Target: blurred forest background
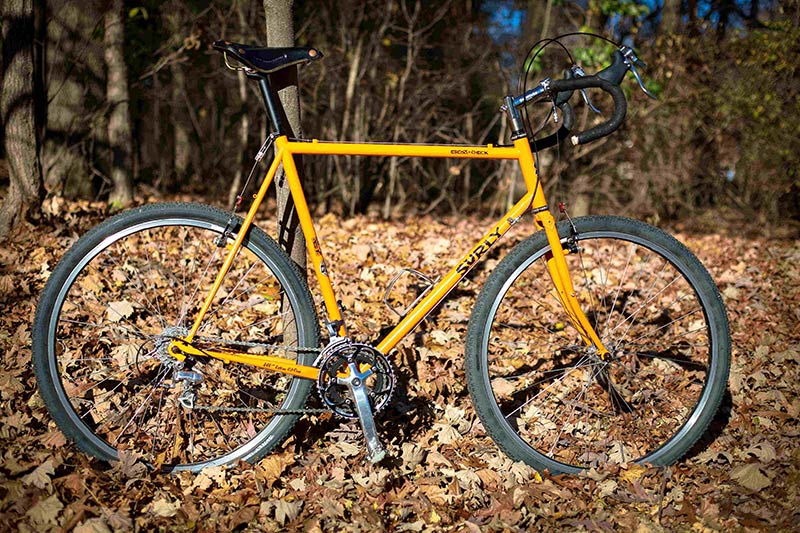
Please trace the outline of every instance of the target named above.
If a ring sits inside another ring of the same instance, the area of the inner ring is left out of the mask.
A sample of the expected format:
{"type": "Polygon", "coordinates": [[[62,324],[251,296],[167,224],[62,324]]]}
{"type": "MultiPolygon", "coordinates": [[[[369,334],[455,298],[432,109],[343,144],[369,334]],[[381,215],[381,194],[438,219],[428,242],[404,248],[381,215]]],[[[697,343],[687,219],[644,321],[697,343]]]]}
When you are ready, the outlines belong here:
{"type": "MultiPolygon", "coordinates": [[[[623,84],[630,99],[628,119],[621,132],[594,144],[542,154],[540,163],[552,201],[566,200],[576,213],[610,211],[663,220],[686,219],[710,208],[775,222],[800,218],[800,0],[458,0],[427,2],[408,0],[322,0],[294,3],[296,43],[321,48],[326,58],[300,70],[302,121],[305,136],[327,139],[417,142],[506,143],[507,130],[498,109],[502,96],[517,92],[522,64],[530,46],[541,38],[579,30],[595,32],[633,46],[650,67],[643,75],[657,102],[640,93],[631,75],[623,84]]],[[[27,146],[28,154],[40,153],[41,169],[30,168],[30,186],[16,186],[10,178],[15,166],[7,148],[0,152],[0,192],[4,199],[0,234],[22,217],[35,217],[43,200],[54,197],[106,200],[114,208],[142,199],[189,193],[229,206],[269,128],[256,85],[228,69],[210,44],[217,39],[266,44],[264,4],[244,1],[154,0],[5,0],[3,10],[3,147],[10,141],[5,122],[16,105],[11,66],[20,54],[32,53],[36,146],[27,146]],[[9,10],[32,5],[33,23],[28,32],[20,31],[9,10]]],[[[372,213],[387,217],[421,213],[500,212],[512,199],[521,180],[509,165],[477,162],[340,157],[306,159],[306,193],[317,210],[345,215],[372,213]]],[[[613,49],[600,40],[574,38],[566,42],[589,74],[604,67],[613,49]]],[[[527,76],[530,82],[564,71],[564,56],[548,52],[527,76]]],[[[576,113],[581,130],[600,119],[580,105],[576,113]]],[[[549,111],[543,107],[530,121],[536,126],[549,111]]],[[[609,113],[610,105],[597,95],[595,103],[609,113]]]]}

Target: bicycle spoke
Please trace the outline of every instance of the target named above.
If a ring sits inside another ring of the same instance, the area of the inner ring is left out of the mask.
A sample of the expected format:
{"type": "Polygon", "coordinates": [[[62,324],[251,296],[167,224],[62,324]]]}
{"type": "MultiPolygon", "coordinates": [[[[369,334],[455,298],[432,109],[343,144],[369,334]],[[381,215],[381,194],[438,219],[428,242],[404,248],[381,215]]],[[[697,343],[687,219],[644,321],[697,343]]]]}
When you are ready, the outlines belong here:
{"type": "MultiPolygon", "coordinates": [[[[214,241],[224,229],[231,215],[188,204],[151,205],[122,214],[86,245],[79,239],[84,255],[72,253],[71,271],[61,267],[59,291],[49,290],[52,312],[45,317],[56,324],[38,326],[48,337],[43,349],[36,352],[48,362],[37,366],[37,373],[49,374],[46,383],[64,391],[51,396],[59,409],[56,419],[78,446],[104,459],[115,460],[117,449],[134,450],[153,466],[195,470],[212,461],[228,462],[251,458],[280,443],[297,416],[276,416],[269,409],[299,410],[311,387],[296,385],[296,378],[254,367],[229,364],[202,356],[177,360],[167,349],[171,339],[186,334],[186,323],[195,314],[213,283],[224,254],[214,241]],[[267,443],[244,446],[254,439],[270,439],[267,443]]],[[[199,348],[243,350],[252,353],[276,353],[309,366],[318,343],[313,303],[287,257],[255,227],[221,285],[221,290],[201,326],[206,333],[193,339],[199,348]],[[280,350],[288,337],[292,345],[280,350]]]]}
{"type": "Polygon", "coordinates": [[[193,285],[194,285],[191,296],[186,301],[186,306],[181,308],[176,323],[177,326],[184,326],[188,310],[189,302],[193,302],[199,293],[200,292],[200,288],[204,281],[208,279],[208,275],[212,265],[216,260],[218,253],[218,248],[214,247],[214,252],[208,260],[201,274],[193,285]]]}
{"type": "MultiPolygon", "coordinates": [[[[672,258],[683,256],[680,244],[659,235],[668,244],[652,246],[650,241],[639,237],[624,238],[629,224],[636,232],[641,227],[617,217],[595,217],[577,221],[576,252],[564,255],[575,285],[577,300],[609,352],[601,357],[593,346],[585,346],[553,289],[547,266],[549,245],[546,238],[530,237],[496,267],[476,304],[477,317],[471,319],[468,340],[467,376],[484,426],[516,458],[552,471],[573,471],[611,461],[628,461],[682,452],[698,437],[691,414],[705,407],[704,399],[714,345],[710,338],[707,303],[672,258]],[[607,221],[615,228],[610,231],[591,226],[607,221]],[[669,246],[669,254],[659,252],[661,246],[669,246]]],[[[561,227],[570,235],[569,223],[561,227]]],[[[655,230],[643,229],[649,237],[655,230]]]]}

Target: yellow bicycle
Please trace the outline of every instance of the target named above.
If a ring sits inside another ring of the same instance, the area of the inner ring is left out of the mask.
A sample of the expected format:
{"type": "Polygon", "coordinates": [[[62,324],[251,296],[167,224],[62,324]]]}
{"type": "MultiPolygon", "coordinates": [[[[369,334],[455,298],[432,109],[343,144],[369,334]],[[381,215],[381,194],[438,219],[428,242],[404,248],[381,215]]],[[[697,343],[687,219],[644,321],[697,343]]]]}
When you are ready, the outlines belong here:
{"type": "Polygon", "coordinates": [[[502,108],[512,126],[511,145],[459,145],[348,143],[294,138],[270,77],[282,69],[321,58],[316,48],[265,48],[220,41],[213,46],[258,84],[274,129],[257,157],[272,148],[275,155],[245,218],[204,205],[181,203],[148,205],[119,214],[95,227],[73,245],[52,273],[38,305],[33,338],[33,360],[40,391],[49,410],[64,434],[84,451],[103,460],[115,460],[121,450],[139,455],[154,468],[170,471],[257,460],[281,443],[303,413],[326,411],[361,421],[368,459],[376,463],[385,456],[373,416],[390,402],[396,379],[389,352],[433,310],[510,228],[532,212],[536,232],[513,248],[493,270],[475,303],[467,334],[465,367],[470,394],[486,433],[511,457],[550,472],[573,472],[610,462],[672,463],[682,457],[707,429],[724,394],[730,362],[730,341],[727,316],[717,288],[700,261],[676,239],[642,222],[611,216],[584,217],[557,223],[546,202],[530,145],[542,149],[567,139],[579,145],[612,133],[625,121],[626,101],[619,84],[629,70],[635,72],[639,60],[628,46],[619,48],[610,67],[590,77],[576,67],[562,80],[545,79],[519,96],[506,97],[502,108]],[[518,161],[528,191],[438,282],[432,282],[391,331],[373,345],[350,338],[296,170],[296,154],[501,159],[518,161]],[[280,166],[289,185],[324,304],[322,326],[305,277],[281,248],[252,222],[280,166]],[[588,88],[599,88],[612,96],[615,110],[608,122],[574,135],[570,95],[588,88]],[[544,139],[530,140],[519,111],[528,103],[546,100],[563,111],[562,129],[544,139]],[[313,391],[319,397],[320,408],[305,407],[313,391]]]}

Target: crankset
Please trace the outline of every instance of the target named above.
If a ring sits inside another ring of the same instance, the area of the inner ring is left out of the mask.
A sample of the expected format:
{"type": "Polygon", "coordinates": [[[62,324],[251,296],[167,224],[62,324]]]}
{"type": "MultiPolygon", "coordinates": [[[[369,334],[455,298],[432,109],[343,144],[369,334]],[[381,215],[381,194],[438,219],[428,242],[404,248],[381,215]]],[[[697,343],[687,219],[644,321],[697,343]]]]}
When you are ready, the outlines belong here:
{"type": "Polygon", "coordinates": [[[355,343],[345,339],[332,342],[323,352],[317,386],[321,400],[336,414],[346,418],[358,418],[365,436],[368,459],[373,463],[380,461],[385,455],[385,451],[378,438],[374,422],[373,413],[378,412],[388,404],[395,386],[395,378],[391,364],[386,356],[367,344],[355,343]]]}

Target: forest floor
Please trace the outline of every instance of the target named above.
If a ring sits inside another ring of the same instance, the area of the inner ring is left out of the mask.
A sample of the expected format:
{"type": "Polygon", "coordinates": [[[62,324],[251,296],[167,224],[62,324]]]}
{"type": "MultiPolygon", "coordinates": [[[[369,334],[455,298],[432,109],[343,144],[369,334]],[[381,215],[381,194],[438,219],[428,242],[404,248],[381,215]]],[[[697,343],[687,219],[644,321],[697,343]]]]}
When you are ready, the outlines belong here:
{"type": "MultiPolygon", "coordinates": [[[[0,450],[0,523],[11,530],[96,532],[142,530],[255,531],[516,531],[539,530],[638,531],[800,531],[800,246],[797,235],[780,228],[774,235],[746,235],[732,223],[696,225],[714,230],[678,231],[678,237],[698,254],[716,280],[728,309],[734,345],[729,390],[706,443],[671,468],[619,465],[580,476],[551,476],[507,459],[483,433],[464,386],[463,341],[476,290],[494,257],[410,339],[396,349],[393,361],[407,366],[397,372],[404,390],[403,409],[388,409],[377,422],[391,457],[377,465],[366,464],[357,427],[334,420],[302,421],[282,448],[256,464],[209,469],[200,474],[164,475],[147,471],[142,463],[127,461],[105,466],[78,451],[56,428],[37,393],[31,363],[31,326],[38,296],[56,262],[76,238],[104,216],[101,204],[48,202],[48,214],[38,225],[21,227],[0,249],[0,450]]],[[[358,322],[349,325],[357,338],[369,339],[392,318],[381,302],[385,287],[396,267],[411,266],[434,276],[445,271],[457,250],[467,249],[489,220],[415,218],[399,223],[364,217],[346,220],[326,215],[318,228],[340,297],[358,322]]],[[[519,225],[497,254],[530,231],[530,222],[519,225]]]]}

